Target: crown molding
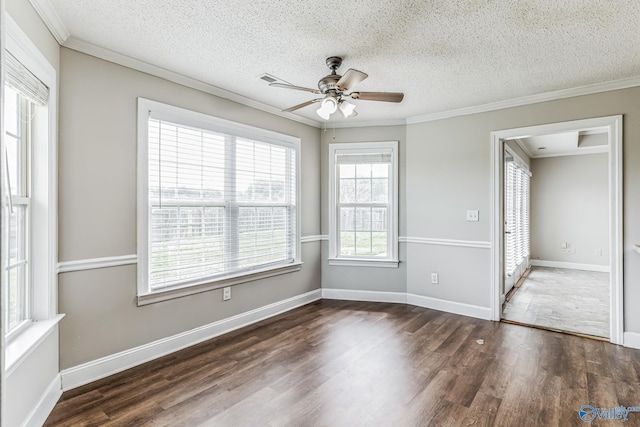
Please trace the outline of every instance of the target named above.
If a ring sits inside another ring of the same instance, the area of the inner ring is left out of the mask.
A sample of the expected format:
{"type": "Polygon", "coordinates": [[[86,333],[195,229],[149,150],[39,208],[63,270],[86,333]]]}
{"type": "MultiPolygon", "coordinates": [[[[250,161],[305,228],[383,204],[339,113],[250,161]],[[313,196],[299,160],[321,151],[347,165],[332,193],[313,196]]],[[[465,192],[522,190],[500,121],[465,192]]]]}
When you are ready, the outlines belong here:
{"type": "Polygon", "coordinates": [[[61,45],[67,48],[136,70],[188,87],[253,108],[282,117],[301,123],[318,128],[320,127],[320,123],[300,116],[289,113],[285,113],[275,107],[259,102],[238,94],[170,70],[120,53],[71,36],[61,45]]]}
{"type": "Polygon", "coordinates": [[[70,37],[70,34],[66,27],[52,5],[49,0],[30,0],[30,2],[49,30],[60,45],[64,44],[66,40],[70,37]]]}
{"type": "Polygon", "coordinates": [[[351,128],[372,127],[393,126],[404,126],[408,123],[406,119],[389,119],[391,120],[363,121],[350,121],[330,122],[332,121],[323,122],[321,126],[322,130],[338,129],[351,128]]]}
{"type": "Polygon", "coordinates": [[[406,119],[406,124],[413,124],[427,122],[468,115],[494,111],[504,109],[569,98],[623,89],[640,86],[640,76],[637,76],[628,78],[581,86],[538,94],[485,104],[440,112],[410,117],[406,119]]]}

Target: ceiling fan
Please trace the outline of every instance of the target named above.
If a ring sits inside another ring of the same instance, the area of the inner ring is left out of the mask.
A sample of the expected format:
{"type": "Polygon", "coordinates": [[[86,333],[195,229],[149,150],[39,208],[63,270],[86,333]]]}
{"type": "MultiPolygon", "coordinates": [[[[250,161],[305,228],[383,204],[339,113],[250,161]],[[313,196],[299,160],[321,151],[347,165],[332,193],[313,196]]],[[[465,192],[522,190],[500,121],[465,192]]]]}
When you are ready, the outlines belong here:
{"type": "Polygon", "coordinates": [[[353,87],[368,77],[366,73],[353,69],[348,69],[343,76],[338,75],[336,71],[342,64],[342,58],[334,56],[326,59],[326,64],[332,73],[319,80],[317,89],[303,87],[282,83],[270,83],[270,86],[304,91],[324,96],[294,106],[282,111],[285,112],[291,112],[316,103],[322,104],[316,113],[325,120],[329,119],[330,115],[340,109],[345,118],[356,116],[355,105],[347,101],[348,98],[359,100],[392,102],[398,103],[403,100],[404,94],[395,92],[356,92],[350,91],[353,87]]]}

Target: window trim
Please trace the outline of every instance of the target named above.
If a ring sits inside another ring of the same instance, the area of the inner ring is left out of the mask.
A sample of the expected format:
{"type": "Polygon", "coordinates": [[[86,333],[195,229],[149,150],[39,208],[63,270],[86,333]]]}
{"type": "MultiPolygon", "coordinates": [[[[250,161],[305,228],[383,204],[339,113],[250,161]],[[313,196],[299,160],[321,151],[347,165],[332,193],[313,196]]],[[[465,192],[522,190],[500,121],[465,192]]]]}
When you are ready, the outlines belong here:
{"type": "Polygon", "coordinates": [[[6,340],[5,356],[10,355],[5,361],[4,369],[7,375],[20,365],[64,315],[57,315],[58,278],[56,268],[58,257],[58,218],[57,141],[57,73],[55,69],[9,14],[5,13],[6,34],[4,47],[49,88],[49,100],[45,107],[35,106],[35,110],[46,111],[45,115],[37,113],[32,129],[33,133],[30,162],[31,172],[31,199],[38,202],[32,205],[30,231],[31,236],[44,236],[38,245],[30,245],[31,264],[39,266],[31,269],[31,317],[26,326],[6,340]],[[50,325],[43,329],[42,324],[50,325]],[[47,138],[39,138],[43,134],[47,138]]]}
{"type": "Polygon", "coordinates": [[[137,305],[140,306],[238,284],[297,271],[301,269],[301,180],[301,145],[300,138],[227,120],[202,113],[139,97],[137,115],[138,164],[137,173],[137,250],[138,254],[137,283],[137,305]],[[153,111],[154,118],[163,118],[189,126],[230,134],[240,137],[286,145],[294,149],[296,158],[296,213],[295,258],[293,262],[285,265],[268,266],[264,268],[230,275],[223,278],[207,278],[187,284],[151,290],[148,281],[149,265],[148,242],[148,226],[149,222],[148,203],[148,125],[149,111],[153,111]]]}
{"type": "Polygon", "coordinates": [[[381,141],[379,142],[335,143],[329,145],[329,253],[328,264],[335,266],[366,267],[376,267],[397,268],[399,263],[398,254],[398,178],[399,174],[398,167],[398,141],[381,141]],[[389,177],[390,183],[389,200],[390,198],[389,221],[390,226],[389,233],[389,255],[384,258],[361,256],[339,256],[338,251],[338,229],[339,220],[337,216],[337,198],[339,194],[336,176],[336,166],[335,157],[338,152],[347,152],[360,153],[368,151],[385,150],[392,150],[391,172],[389,177]]]}

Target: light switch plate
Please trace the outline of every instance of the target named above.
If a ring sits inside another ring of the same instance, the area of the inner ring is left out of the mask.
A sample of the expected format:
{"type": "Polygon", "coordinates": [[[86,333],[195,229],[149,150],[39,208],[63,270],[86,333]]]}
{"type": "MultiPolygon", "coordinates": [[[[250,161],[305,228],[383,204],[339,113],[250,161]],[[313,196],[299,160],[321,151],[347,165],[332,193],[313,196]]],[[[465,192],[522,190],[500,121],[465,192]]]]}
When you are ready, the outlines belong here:
{"type": "Polygon", "coordinates": [[[466,220],[469,221],[474,222],[478,222],[479,220],[479,211],[477,210],[467,210],[466,213],[466,220]]]}

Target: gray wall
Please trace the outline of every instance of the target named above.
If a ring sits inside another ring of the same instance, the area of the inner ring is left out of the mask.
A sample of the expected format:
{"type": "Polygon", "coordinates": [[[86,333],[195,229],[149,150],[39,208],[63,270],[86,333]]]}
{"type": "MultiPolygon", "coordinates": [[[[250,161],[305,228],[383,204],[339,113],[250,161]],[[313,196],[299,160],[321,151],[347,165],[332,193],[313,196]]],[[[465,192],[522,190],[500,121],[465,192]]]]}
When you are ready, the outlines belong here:
{"type": "MultiPolygon", "coordinates": [[[[300,137],[302,142],[301,182],[302,236],[320,234],[320,189],[319,176],[320,137],[318,129],[248,107],[68,49],[61,48],[59,172],[59,218],[60,228],[59,257],[61,262],[94,258],[136,254],[136,115],[137,97],[143,97],[262,128],[300,137]]],[[[316,289],[320,288],[320,242],[303,243],[302,258],[304,264],[300,272],[234,286],[231,301],[223,302],[220,289],[140,307],[136,306],[136,268],[132,265],[64,273],[59,275],[59,308],[66,316],[60,324],[60,364],[63,369],[163,338],[316,289]]]]}
{"type": "MultiPolygon", "coordinates": [[[[640,332],[640,312],[634,309],[640,302],[640,257],[633,249],[633,245],[640,242],[640,125],[640,88],[632,88],[447,119],[407,125],[406,146],[406,189],[407,235],[411,237],[440,238],[479,241],[490,241],[490,139],[490,131],[620,114],[624,115],[623,135],[624,227],[624,265],[625,331],[640,332]],[[465,222],[465,209],[480,209],[480,221],[476,223],[465,222]]],[[[409,244],[407,248],[407,292],[487,307],[490,303],[490,250],[461,247],[442,248],[428,245],[409,244]],[[437,285],[426,283],[430,271],[439,272],[441,284],[437,285]]]]}
{"type": "Polygon", "coordinates": [[[532,175],[531,184],[531,259],[597,265],[609,265],[609,242],[608,153],[597,154],[569,156],[533,159],[531,166],[532,175]],[[561,242],[570,242],[570,254],[562,253],[561,242]],[[602,251],[602,255],[597,255],[598,250],[602,251]]]}
{"type": "MultiPolygon", "coordinates": [[[[380,127],[338,129],[330,129],[322,131],[321,168],[321,183],[322,235],[329,235],[328,177],[329,167],[328,161],[329,144],[334,143],[398,141],[399,211],[399,236],[406,236],[406,194],[405,190],[406,146],[405,126],[384,126],[380,127]]],[[[401,243],[399,247],[399,257],[400,263],[398,268],[330,266],[328,262],[328,242],[323,240],[322,249],[322,288],[394,292],[406,293],[406,273],[407,269],[406,244],[401,243]]]]}

